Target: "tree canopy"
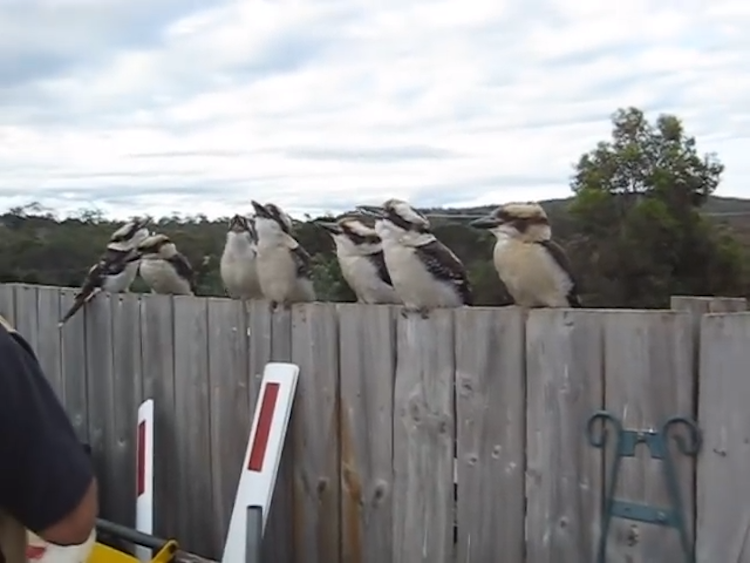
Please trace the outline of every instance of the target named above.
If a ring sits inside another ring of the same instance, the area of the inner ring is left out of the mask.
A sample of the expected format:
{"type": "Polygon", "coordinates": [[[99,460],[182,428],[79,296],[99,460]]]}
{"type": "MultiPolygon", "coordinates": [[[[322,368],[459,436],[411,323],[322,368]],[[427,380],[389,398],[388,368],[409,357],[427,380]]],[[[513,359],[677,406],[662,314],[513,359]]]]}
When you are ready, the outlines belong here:
{"type": "MultiPolygon", "coordinates": [[[[695,138],[688,135],[678,116],[661,115],[651,124],[639,108],[619,109],[612,117],[612,138],[600,142],[576,162],[571,179],[572,199],[541,202],[550,216],[554,236],[567,248],[582,285],[584,306],[631,307],[666,307],[671,294],[714,295],[749,295],[746,248],[750,238],[750,201],[715,198],[713,194],[720,183],[724,167],[715,154],[699,154],[695,138]],[[705,212],[737,210],[748,214],[731,218],[731,227],[705,212]]],[[[85,210],[74,217],[58,219],[52,211],[35,203],[11,209],[0,217],[0,282],[14,281],[78,287],[118,224],[108,220],[95,210],[85,210]]],[[[511,302],[491,264],[493,235],[468,227],[467,218],[488,212],[491,206],[467,209],[428,209],[436,235],[465,262],[474,286],[477,305],[501,305],[511,302]]],[[[151,228],[169,235],[196,269],[199,295],[224,295],[218,268],[229,218],[210,220],[204,216],[179,217],[152,218],[151,228]]],[[[316,287],[320,300],[353,301],[353,295],[341,276],[328,234],[308,221],[296,224],[296,237],[313,257],[316,287]]],[[[145,291],[140,279],[132,290],[145,291]]]]}

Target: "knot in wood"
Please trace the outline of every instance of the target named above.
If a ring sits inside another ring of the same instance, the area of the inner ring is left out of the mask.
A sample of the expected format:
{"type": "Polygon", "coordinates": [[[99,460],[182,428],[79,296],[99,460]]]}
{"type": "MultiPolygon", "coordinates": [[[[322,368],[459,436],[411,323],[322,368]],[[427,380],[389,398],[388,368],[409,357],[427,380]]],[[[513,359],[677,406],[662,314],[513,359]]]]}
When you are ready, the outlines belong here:
{"type": "Polygon", "coordinates": [[[324,477],[322,477],[318,480],[316,490],[317,488],[317,493],[318,495],[322,495],[328,487],[328,479],[324,477]]]}
{"type": "Polygon", "coordinates": [[[449,428],[448,421],[447,421],[443,419],[439,421],[438,428],[438,433],[441,434],[446,434],[449,432],[449,428]]]}
{"type": "Polygon", "coordinates": [[[466,456],[466,460],[468,465],[473,466],[478,462],[478,455],[475,453],[471,453],[466,456]]]}
{"type": "Polygon", "coordinates": [[[628,530],[626,537],[626,542],[628,546],[632,547],[638,544],[639,540],[639,531],[637,525],[631,525],[628,530]]]}
{"type": "Polygon", "coordinates": [[[385,497],[387,493],[388,486],[386,482],[382,480],[378,480],[375,485],[373,497],[373,501],[376,503],[380,503],[385,497]]]}
{"type": "Polygon", "coordinates": [[[493,449],[491,454],[494,459],[498,459],[500,457],[502,450],[502,446],[498,444],[499,445],[495,445],[493,449]]]}
{"type": "Polygon", "coordinates": [[[422,418],[422,413],[419,405],[417,401],[410,401],[408,408],[408,412],[411,419],[415,422],[420,422],[422,418]]]}

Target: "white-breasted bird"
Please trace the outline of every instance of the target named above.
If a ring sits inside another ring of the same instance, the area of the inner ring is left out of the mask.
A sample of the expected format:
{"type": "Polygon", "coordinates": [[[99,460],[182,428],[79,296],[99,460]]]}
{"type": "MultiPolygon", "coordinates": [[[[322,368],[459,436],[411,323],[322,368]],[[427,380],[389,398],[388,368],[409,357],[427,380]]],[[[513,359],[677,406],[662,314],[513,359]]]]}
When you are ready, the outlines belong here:
{"type": "Polygon", "coordinates": [[[360,211],[376,217],[375,230],[381,238],[385,261],[394,287],[405,306],[404,313],[416,309],[425,318],[429,310],[436,308],[449,308],[473,304],[472,292],[466,269],[460,259],[431,232],[429,221],[403,200],[389,199],[381,206],[357,206],[360,211]]]}
{"type": "Polygon", "coordinates": [[[551,237],[551,229],[546,212],[537,202],[512,202],[499,207],[487,216],[475,220],[470,223],[475,228],[490,230],[496,238],[493,254],[494,267],[516,305],[527,308],[548,307],[581,307],[577,285],[565,252],[551,237]]]}
{"type": "Polygon", "coordinates": [[[105,251],[94,265],[88,271],[81,289],[75,294],[73,304],[60,320],[57,326],[61,327],[101,291],[106,291],[114,293],[128,292],[137,274],[138,268],[138,262],[130,261],[137,245],[150,235],[147,226],[147,220],[135,218],[116,230],[110,237],[105,251]]]}
{"type": "Polygon", "coordinates": [[[400,304],[401,300],[394,288],[385,261],[381,239],[374,228],[368,226],[355,217],[343,217],[336,221],[316,219],[315,223],[329,232],[335,244],[337,259],[344,279],[353,291],[360,303],[377,304],[400,304]]]}
{"type": "Polygon", "coordinates": [[[224,249],[220,261],[220,274],[227,293],[231,298],[240,299],[259,299],[263,297],[258,279],[256,259],[257,251],[257,238],[252,218],[237,214],[230,220],[224,249]]]}
{"type": "Polygon", "coordinates": [[[257,253],[256,260],[259,284],[264,297],[270,301],[274,309],[280,304],[286,307],[295,302],[310,302],[316,299],[312,278],[311,258],[309,254],[299,243],[292,234],[292,219],[274,203],[263,204],[251,200],[255,213],[255,228],[257,235],[257,253]]]}
{"type": "Polygon", "coordinates": [[[176,246],[166,234],[153,234],[139,244],[134,255],[129,260],[140,260],[139,273],[141,277],[154,294],[195,295],[195,276],[193,268],[187,258],[177,250],[176,246]]]}

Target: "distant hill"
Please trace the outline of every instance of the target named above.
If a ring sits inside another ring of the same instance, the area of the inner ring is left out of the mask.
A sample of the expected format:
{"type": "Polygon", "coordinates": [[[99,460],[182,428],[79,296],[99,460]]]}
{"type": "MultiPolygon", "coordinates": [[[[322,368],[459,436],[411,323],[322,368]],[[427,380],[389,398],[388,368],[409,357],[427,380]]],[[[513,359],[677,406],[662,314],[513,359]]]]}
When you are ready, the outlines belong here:
{"type": "MultiPolygon", "coordinates": [[[[750,223],[750,199],[737,198],[733,197],[710,196],[707,202],[702,209],[703,213],[713,216],[747,216],[750,223]]],[[[442,215],[465,215],[469,216],[486,214],[494,209],[496,205],[461,208],[427,208],[423,210],[431,214],[442,215]]],[[[573,197],[543,200],[539,202],[548,214],[558,216],[566,213],[566,209],[573,197]]]]}

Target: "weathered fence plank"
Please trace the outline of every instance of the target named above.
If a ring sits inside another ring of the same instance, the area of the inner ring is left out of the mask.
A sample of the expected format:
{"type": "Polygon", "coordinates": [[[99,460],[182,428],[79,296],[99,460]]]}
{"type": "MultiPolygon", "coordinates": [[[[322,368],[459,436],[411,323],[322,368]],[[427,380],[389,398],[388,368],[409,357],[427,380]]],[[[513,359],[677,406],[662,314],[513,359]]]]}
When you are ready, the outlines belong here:
{"type": "Polygon", "coordinates": [[[393,563],[414,563],[418,562],[445,563],[452,561],[454,493],[453,469],[454,455],[454,391],[455,369],[453,310],[433,310],[428,319],[423,319],[417,314],[397,315],[397,364],[394,388],[394,419],[393,440],[394,496],[399,501],[394,504],[393,563]]]}
{"type": "Polygon", "coordinates": [[[135,526],[135,508],[133,500],[136,495],[136,432],[138,408],[142,400],[142,372],[140,298],[135,294],[116,294],[111,296],[110,303],[112,319],[113,363],[113,390],[115,401],[115,408],[110,415],[113,419],[113,443],[110,447],[113,464],[113,480],[117,485],[113,492],[113,508],[110,518],[125,525],[135,526]]]}
{"type": "MultiPolygon", "coordinates": [[[[63,394],[66,410],[73,426],[80,440],[85,443],[89,443],[87,383],[85,324],[84,312],[81,311],[67,322],[61,329],[61,376],[63,383],[63,394]]],[[[60,310],[67,310],[73,304],[76,291],[68,288],[60,290],[60,310]]]]}
{"type": "Polygon", "coordinates": [[[15,327],[15,285],[11,284],[0,284],[0,315],[2,315],[5,320],[15,327]]]}
{"type": "Polygon", "coordinates": [[[594,312],[546,309],[530,312],[526,327],[526,368],[527,394],[526,561],[537,563],[578,563],[594,561],[596,543],[599,538],[600,505],[602,498],[602,452],[589,446],[583,431],[590,415],[603,407],[603,329],[600,315],[594,312]]]}
{"type": "Polygon", "coordinates": [[[339,429],[339,399],[338,330],[335,304],[312,303],[296,305],[292,311],[292,361],[300,367],[300,376],[292,414],[294,459],[293,478],[295,563],[340,563],[340,506],[339,429]]]}
{"type": "Polygon", "coordinates": [[[340,400],[341,514],[342,563],[378,563],[391,560],[393,525],[393,470],[392,466],[393,444],[393,387],[395,372],[395,327],[392,308],[384,305],[365,308],[357,304],[340,304],[338,308],[339,326],[340,400]]]}
{"type": "Polygon", "coordinates": [[[696,558],[698,563],[712,563],[720,561],[731,563],[745,563],[750,561],[750,491],[746,484],[750,457],[750,410],[746,407],[750,393],[750,378],[747,373],[750,361],[750,313],[712,314],[703,317],[701,336],[700,397],[699,416],[704,442],[697,466],[697,517],[696,558]]]}
{"type": "MultiPolygon", "coordinates": [[[[694,399],[692,322],[689,314],[680,312],[650,311],[624,311],[601,312],[605,325],[605,406],[622,420],[624,428],[637,430],[658,429],[672,416],[692,416],[694,399]]],[[[608,562],[648,563],[652,561],[681,562],[683,558],[677,532],[655,525],[615,519],[610,530],[608,562]]],[[[669,506],[663,462],[649,458],[647,447],[637,448],[636,457],[623,459],[616,495],[622,499],[657,506],[669,506]]],[[[674,458],[690,535],[693,528],[694,491],[692,485],[694,477],[694,460],[681,455],[671,442],[671,452],[674,458]]],[[[607,468],[612,467],[610,458],[607,468]]]]}
{"type": "Polygon", "coordinates": [[[455,311],[456,367],[456,409],[458,500],[457,505],[458,561],[493,561],[500,557],[508,561],[523,561],[524,538],[525,384],[523,375],[524,317],[521,308],[506,307],[499,309],[463,309],[455,311]]]}
{"type": "Polygon", "coordinates": [[[211,478],[211,467],[209,377],[207,309],[207,300],[190,296],[174,296],[174,313],[175,341],[174,356],[176,417],[179,431],[174,437],[177,442],[177,455],[181,462],[176,472],[179,490],[183,491],[177,504],[180,511],[178,534],[187,549],[200,555],[214,558],[220,555],[221,545],[215,545],[212,541],[212,514],[205,508],[213,506],[211,478]],[[200,529],[204,533],[196,533],[200,529]]]}
{"type": "MultiPolygon", "coordinates": [[[[116,408],[128,408],[119,399],[115,400],[113,364],[113,340],[112,336],[111,295],[107,293],[101,293],[79,313],[85,318],[85,334],[87,385],[87,399],[89,439],[99,484],[101,515],[107,519],[113,519],[115,501],[117,497],[116,488],[121,485],[115,481],[116,470],[113,449],[116,439],[112,414],[116,408]]],[[[122,524],[126,522],[116,522],[122,524]]]]}
{"type": "Polygon", "coordinates": [[[177,457],[178,433],[184,430],[176,421],[174,362],[173,300],[171,296],[146,294],[141,297],[141,328],[144,393],[148,392],[149,387],[153,389],[154,409],[154,442],[155,452],[154,475],[154,533],[162,537],[174,537],[178,531],[179,505],[180,497],[183,492],[179,490],[176,475],[182,460],[177,457]]]}
{"type": "Polygon", "coordinates": [[[38,290],[39,286],[23,284],[15,286],[14,297],[16,305],[15,310],[15,327],[23,336],[37,354],[39,349],[38,330],[38,290]]]}
{"type": "Polygon", "coordinates": [[[58,324],[60,313],[60,290],[55,287],[43,286],[38,288],[37,301],[38,348],[35,350],[41,367],[59,399],[65,403],[61,363],[61,333],[58,324]]]}
{"type": "Polygon", "coordinates": [[[212,298],[208,300],[208,329],[210,392],[211,467],[213,508],[211,527],[213,546],[220,546],[215,556],[219,556],[226,537],[251,423],[248,359],[248,340],[244,304],[240,301],[212,298]]]}
{"type": "MultiPolygon", "coordinates": [[[[268,361],[291,362],[291,312],[281,306],[272,312],[267,301],[254,300],[247,303],[248,317],[247,325],[249,330],[250,369],[253,376],[251,387],[252,393],[252,414],[254,410],[264,366],[268,361]]],[[[290,424],[280,465],[262,545],[262,560],[284,563],[293,563],[294,547],[292,540],[294,531],[292,485],[293,429],[290,424]]]]}

